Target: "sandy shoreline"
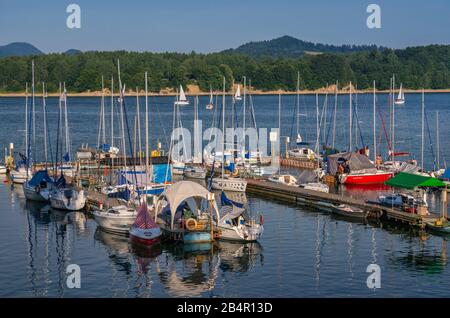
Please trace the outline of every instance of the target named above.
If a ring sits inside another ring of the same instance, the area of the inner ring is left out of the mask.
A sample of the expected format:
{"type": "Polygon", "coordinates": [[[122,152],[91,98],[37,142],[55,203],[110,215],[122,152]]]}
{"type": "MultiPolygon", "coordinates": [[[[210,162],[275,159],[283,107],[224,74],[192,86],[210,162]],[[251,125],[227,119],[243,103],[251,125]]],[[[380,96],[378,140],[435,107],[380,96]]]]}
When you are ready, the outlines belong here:
{"type": "MultiPolygon", "coordinates": [[[[290,91],[276,90],[270,91],[252,90],[251,95],[295,95],[296,91],[290,91]]],[[[303,90],[299,92],[301,95],[322,94],[335,94],[335,89],[319,89],[317,90],[303,90]]],[[[101,91],[96,91],[92,92],[88,92],[74,93],[68,92],[68,97],[97,97],[101,96],[101,91]]],[[[148,94],[150,96],[174,96],[177,94],[168,90],[164,90],[158,93],[153,92],[148,94]]],[[[13,93],[0,93],[0,97],[25,97],[25,92],[15,92],[13,93]]],[[[450,88],[448,89],[425,89],[424,93],[450,93],[450,88]]],[[[199,95],[200,96],[204,95],[209,96],[210,92],[201,92],[197,91],[191,92],[187,91],[185,95],[195,96],[199,95]]],[[[352,90],[353,93],[365,94],[370,94],[374,91],[370,89],[366,90],[352,90]]],[[[404,89],[404,93],[421,93],[423,90],[418,90],[404,89]]],[[[126,92],[125,96],[136,96],[136,92],[131,90],[126,92]]],[[[348,89],[338,90],[338,94],[350,94],[348,89]]],[[[48,93],[47,97],[57,97],[59,93],[48,93]]],[[[376,93],[389,93],[389,90],[376,90],[376,93]]],[[[222,91],[213,92],[214,95],[221,95],[222,91]]],[[[36,97],[42,96],[42,93],[35,93],[36,97]]],[[[110,92],[105,90],[105,96],[110,95],[110,92]]],[[[144,91],[139,91],[140,96],[144,95],[144,91]]],[[[118,93],[113,95],[118,96],[118,93]]],[[[231,93],[227,93],[229,96],[231,93]]]]}

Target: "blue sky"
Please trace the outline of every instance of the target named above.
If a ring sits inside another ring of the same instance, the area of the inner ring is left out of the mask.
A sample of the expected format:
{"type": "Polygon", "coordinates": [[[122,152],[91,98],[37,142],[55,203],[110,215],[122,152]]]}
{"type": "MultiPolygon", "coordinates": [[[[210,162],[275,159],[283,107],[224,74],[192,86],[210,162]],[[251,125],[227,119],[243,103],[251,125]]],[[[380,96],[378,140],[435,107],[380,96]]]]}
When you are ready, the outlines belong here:
{"type": "Polygon", "coordinates": [[[123,49],[135,51],[153,51],[212,52],[238,46],[250,41],[271,39],[283,35],[289,35],[308,41],[332,44],[377,44],[395,48],[431,44],[450,44],[450,0],[444,0],[370,0],[366,1],[356,0],[316,0],[312,1],[292,0],[267,1],[263,0],[188,0],[131,0],[127,1],[85,0],[45,0],[41,1],[23,0],[0,0],[0,45],[18,41],[29,42],[45,52],[60,52],[72,48],[84,50],[110,50],[123,49]],[[66,24],[66,8],[71,2],[81,6],[81,29],[67,29],[66,24]],[[366,25],[367,16],[366,9],[371,2],[381,6],[382,29],[368,29],[366,25]]]}

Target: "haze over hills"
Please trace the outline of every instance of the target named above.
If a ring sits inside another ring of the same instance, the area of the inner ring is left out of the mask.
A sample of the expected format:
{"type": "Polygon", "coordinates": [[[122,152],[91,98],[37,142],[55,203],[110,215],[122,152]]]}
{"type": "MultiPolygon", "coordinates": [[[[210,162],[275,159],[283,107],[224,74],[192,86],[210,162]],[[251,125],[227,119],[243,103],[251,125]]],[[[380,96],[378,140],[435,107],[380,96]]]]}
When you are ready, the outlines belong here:
{"type": "Polygon", "coordinates": [[[0,46],[0,57],[13,56],[38,55],[43,54],[43,52],[38,49],[34,46],[28,43],[24,42],[14,42],[3,46],[0,46]]]}
{"type": "Polygon", "coordinates": [[[387,48],[375,45],[344,45],[338,46],[304,41],[287,35],[278,38],[266,41],[250,42],[242,45],[235,49],[231,49],[223,51],[225,53],[237,53],[247,55],[254,57],[261,57],[265,56],[274,57],[298,57],[307,54],[332,53],[347,53],[367,51],[380,50],[386,49],[387,48]]]}

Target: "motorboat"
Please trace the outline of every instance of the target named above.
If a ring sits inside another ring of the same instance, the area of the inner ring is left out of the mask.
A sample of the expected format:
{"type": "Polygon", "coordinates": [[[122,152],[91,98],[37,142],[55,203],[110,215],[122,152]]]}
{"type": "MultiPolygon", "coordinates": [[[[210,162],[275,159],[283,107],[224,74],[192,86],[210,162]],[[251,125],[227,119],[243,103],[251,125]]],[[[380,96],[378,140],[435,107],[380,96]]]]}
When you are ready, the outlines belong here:
{"type": "Polygon", "coordinates": [[[231,177],[225,176],[224,178],[218,177],[212,179],[212,188],[217,190],[230,191],[245,192],[247,184],[246,180],[241,178],[231,177]]]}
{"type": "Polygon", "coordinates": [[[206,175],[206,169],[202,167],[198,166],[188,166],[184,168],[184,173],[183,173],[186,178],[199,179],[205,179],[206,175]]]}
{"type": "Polygon", "coordinates": [[[51,190],[49,195],[51,207],[55,209],[74,211],[82,210],[85,206],[86,200],[87,199],[84,190],[78,190],[74,188],[64,187],[62,188],[55,188],[51,190]]]}
{"type": "Polygon", "coordinates": [[[350,218],[361,219],[366,219],[368,214],[368,212],[356,207],[344,204],[341,204],[337,205],[333,205],[332,212],[333,213],[342,216],[350,218]]]}
{"type": "Polygon", "coordinates": [[[404,193],[394,193],[386,195],[382,195],[378,197],[377,203],[384,206],[394,208],[398,208],[406,212],[415,213],[419,212],[422,214],[427,215],[429,214],[428,209],[428,204],[426,198],[426,191],[424,194],[425,198],[417,198],[412,195],[404,193]]]}
{"type": "Polygon", "coordinates": [[[10,171],[10,177],[13,183],[22,184],[24,183],[32,178],[32,173],[31,169],[27,168],[24,166],[20,166],[15,170],[10,171]]]}
{"type": "Polygon", "coordinates": [[[94,210],[93,213],[96,222],[103,230],[115,233],[122,234],[128,234],[131,227],[134,223],[137,216],[137,211],[133,208],[129,207],[125,205],[119,205],[106,209],[102,209],[94,210]]]}
{"type": "Polygon", "coordinates": [[[286,185],[291,186],[298,186],[297,182],[298,182],[297,178],[294,177],[294,176],[287,174],[274,174],[268,178],[268,181],[272,182],[286,185]]]}
{"type": "Polygon", "coordinates": [[[318,157],[317,156],[313,150],[309,148],[303,147],[298,148],[289,150],[288,149],[288,154],[290,158],[302,159],[309,160],[314,160],[318,157]]]}
{"type": "Polygon", "coordinates": [[[6,174],[7,172],[7,167],[4,165],[0,164],[0,174],[6,174]]]}
{"type": "Polygon", "coordinates": [[[300,184],[300,187],[304,189],[309,190],[327,193],[329,193],[329,186],[323,183],[319,182],[308,182],[310,183],[306,183],[300,184]]]}
{"type": "Polygon", "coordinates": [[[172,164],[172,174],[177,175],[182,175],[184,173],[185,167],[185,163],[180,161],[173,161],[172,164]]]}
{"type": "Polygon", "coordinates": [[[133,243],[144,245],[151,245],[156,243],[160,241],[160,237],[162,233],[161,230],[154,220],[150,214],[146,203],[142,203],[140,206],[135,220],[129,231],[130,239],[133,243]]]}
{"type": "Polygon", "coordinates": [[[256,223],[256,221],[248,216],[247,210],[244,206],[244,204],[238,203],[227,198],[224,192],[221,193],[222,207],[220,211],[221,216],[218,222],[218,236],[220,240],[247,242],[253,242],[259,240],[264,230],[264,218],[260,216],[260,223],[256,223]]]}

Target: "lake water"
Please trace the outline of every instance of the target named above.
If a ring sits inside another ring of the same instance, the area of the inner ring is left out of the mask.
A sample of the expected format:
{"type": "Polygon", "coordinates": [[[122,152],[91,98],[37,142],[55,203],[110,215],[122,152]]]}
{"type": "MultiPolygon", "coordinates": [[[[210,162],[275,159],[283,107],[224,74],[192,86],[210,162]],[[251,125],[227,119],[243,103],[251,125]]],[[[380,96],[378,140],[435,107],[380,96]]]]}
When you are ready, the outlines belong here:
{"type": "MultiPolygon", "coordinates": [[[[0,284],[0,297],[11,297],[219,297],[450,297],[450,269],[447,263],[448,238],[430,234],[388,223],[376,223],[364,224],[341,219],[319,211],[272,201],[250,195],[246,196],[252,210],[262,212],[265,217],[265,232],[259,244],[236,244],[219,242],[213,245],[189,246],[162,245],[150,250],[142,250],[129,243],[127,238],[99,231],[92,217],[81,212],[68,213],[49,210],[47,206],[25,201],[21,187],[13,187],[4,179],[0,179],[0,284]],[[66,269],[69,264],[78,264],[81,269],[81,289],[71,289],[66,286],[66,269]],[[381,270],[381,289],[369,289],[365,283],[369,275],[366,271],[368,264],[378,264],[381,270]]],[[[421,121],[420,94],[406,94],[407,104],[396,109],[396,149],[411,152],[413,157],[420,160],[421,121]]],[[[84,143],[97,144],[99,98],[70,98],[68,102],[71,137],[73,149],[84,143]]],[[[13,141],[18,152],[23,150],[24,100],[17,98],[0,98],[0,109],[3,119],[0,134],[0,143],[4,148],[13,141]]],[[[431,139],[435,140],[435,111],[439,110],[441,143],[441,167],[449,156],[450,114],[450,94],[426,94],[426,103],[431,139]]],[[[172,98],[154,97],[149,99],[153,110],[152,123],[154,139],[158,137],[165,144],[172,125],[172,98]]],[[[257,96],[253,98],[257,127],[278,127],[278,96],[257,96]]],[[[301,96],[301,131],[305,139],[315,139],[315,96],[301,96]]],[[[372,120],[371,95],[359,95],[358,116],[363,138],[371,146],[372,120]]],[[[341,97],[338,103],[336,146],[344,150],[348,143],[348,99],[341,97]]],[[[291,135],[295,96],[283,97],[282,122],[282,135],[291,135]]],[[[48,98],[50,130],[53,138],[58,116],[56,98],[48,98]]],[[[375,192],[358,189],[343,189],[349,195],[371,197],[375,192]]],[[[182,109],[184,127],[192,126],[192,107],[182,109]]],[[[426,166],[432,168],[433,158],[427,134],[425,151],[426,166]]],[[[42,156],[42,128],[38,123],[37,130],[37,157],[42,156]]],[[[209,127],[212,114],[201,109],[200,115],[205,127],[209,127]]],[[[130,109],[129,115],[134,116],[134,98],[127,98],[130,109]]],[[[207,102],[207,97],[200,99],[200,106],[207,102]]],[[[388,98],[383,94],[378,99],[382,102],[388,98]]],[[[36,106],[39,111],[42,105],[38,99],[36,106]]],[[[379,145],[386,152],[384,140],[379,145]]],[[[40,124],[42,114],[35,116],[40,124]]],[[[333,102],[332,97],[328,103],[330,110],[333,102]]],[[[385,115],[387,107],[380,105],[385,115]]]]}

